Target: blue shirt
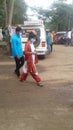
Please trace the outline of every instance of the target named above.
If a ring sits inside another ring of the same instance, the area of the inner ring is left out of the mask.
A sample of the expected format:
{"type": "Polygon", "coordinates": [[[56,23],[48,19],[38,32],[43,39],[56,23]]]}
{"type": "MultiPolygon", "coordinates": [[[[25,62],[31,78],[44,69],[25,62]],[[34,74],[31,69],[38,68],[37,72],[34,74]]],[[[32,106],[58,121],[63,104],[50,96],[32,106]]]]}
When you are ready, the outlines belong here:
{"type": "Polygon", "coordinates": [[[50,33],[46,34],[46,38],[47,44],[51,44],[50,34],[48,34],[50,33]]]}
{"type": "Polygon", "coordinates": [[[12,36],[11,42],[12,46],[12,53],[13,57],[20,56],[18,57],[22,57],[23,56],[23,52],[21,39],[19,35],[15,34],[12,36]]]}

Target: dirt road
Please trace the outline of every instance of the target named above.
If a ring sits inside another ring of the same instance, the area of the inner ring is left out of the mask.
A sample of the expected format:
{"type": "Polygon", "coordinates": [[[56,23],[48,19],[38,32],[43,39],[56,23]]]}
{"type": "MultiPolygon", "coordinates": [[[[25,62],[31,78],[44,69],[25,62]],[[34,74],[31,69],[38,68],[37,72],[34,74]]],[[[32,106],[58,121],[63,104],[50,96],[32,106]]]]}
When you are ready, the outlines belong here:
{"type": "Polygon", "coordinates": [[[44,86],[44,87],[41,88],[36,85],[33,79],[29,76],[27,80],[27,81],[22,83],[18,81],[17,77],[13,74],[15,63],[14,65],[14,60],[6,56],[2,56],[2,53],[0,56],[0,130],[73,130],[73,47],[67,47],[60,45],[54,45],[53,48],[53,52],[52,54],[48,56],[43,60],[39,60],[39,62],[37,66],[38,70],[43,82],[44,86]]]}

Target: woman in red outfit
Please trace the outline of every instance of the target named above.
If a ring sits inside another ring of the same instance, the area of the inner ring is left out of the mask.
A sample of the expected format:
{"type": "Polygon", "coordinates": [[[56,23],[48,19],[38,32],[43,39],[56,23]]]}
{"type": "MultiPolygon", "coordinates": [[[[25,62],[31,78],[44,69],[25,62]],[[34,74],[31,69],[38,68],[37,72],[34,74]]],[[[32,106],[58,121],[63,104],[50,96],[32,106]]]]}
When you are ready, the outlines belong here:
{"type": "Polygon", "coordinates": [[[35,49],[33,42],[35,41],[36,35],[32,32],[30,32],[28,37],[28,41],[25,45],[25,61],[23,67],[23,72],[20,77],[20,81],[26,80],[26,79],[28,75],[29,72],[31,75],[35,80],[38,86],[42,87],[44,85],[41,84],[41,80],[38,74],[38,72],[35,65],[38,61],[37,55],[35,49]]]}

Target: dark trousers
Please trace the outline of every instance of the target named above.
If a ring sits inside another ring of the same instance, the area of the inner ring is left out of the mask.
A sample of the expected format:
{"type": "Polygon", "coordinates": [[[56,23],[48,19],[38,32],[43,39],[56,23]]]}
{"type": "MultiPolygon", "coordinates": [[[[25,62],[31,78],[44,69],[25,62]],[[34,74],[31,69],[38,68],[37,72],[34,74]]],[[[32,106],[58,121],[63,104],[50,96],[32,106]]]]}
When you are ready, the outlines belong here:
{"type": "Polygon", "coordinates": [[[16,67],[15,72],[17,75],[18,76],[20,76],[20,71],[19,71],[22,66],[23,66],[24,62],[24,56],[19,59],[16,57],[15,58],[16,67]]]}
{"type": "Polygon", "coordinates": [[[53,44],[50,44],[51,49],[51,53],[53,49],[53,44]]]}

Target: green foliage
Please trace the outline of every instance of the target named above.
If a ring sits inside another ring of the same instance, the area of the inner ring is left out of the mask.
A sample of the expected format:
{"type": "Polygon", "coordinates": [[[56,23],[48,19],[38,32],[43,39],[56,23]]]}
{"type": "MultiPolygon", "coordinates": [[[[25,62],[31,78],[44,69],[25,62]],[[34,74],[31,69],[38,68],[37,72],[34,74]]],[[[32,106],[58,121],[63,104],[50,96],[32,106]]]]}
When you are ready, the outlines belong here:
{"type": "Polygon", "coordinates": [[[51,22],[52,24],[56,23],[57,27],[56,25],[56,30],[58,31],[61,30],[59,31],[64,30],[70,30],[72,28],[73,24],[73,12],[72,14],[73,10],[72,5],[69,5],[65,3],[54,3],[52,9],[53,14],[52,12],[52,18],[51,22]]]}
{"type": "Polygon", "coordinates": [[[57,31],[68,30],[72,29],[73,25],[73,4],[68,4],[67,5],[66,0],[58,0],[58,1],[53,3],[51,9],[47,9],[45,10],[41,8],[37,8],[39,9],[35,8],[32,10],[35,10],[38,14],[38,18],[42,19],[42,21],[43,19],[45,23],[45,27],[50,29],[53,30],[57,31]]]}
{"type": "Polygon", "coordinates": [[[23,24],[23,22],[26,18],[26,12],[27,6],[24,0],[16,0],[14,5],[13,18],[13,22],[12,20],[13,25],[16,24],[23,24]]]}
{"type": "MultiPolygon", "coordinates": [[[[13,17],[12,21],[13,25],[18,24],[22,24],[25,19],[27,18],[26,14],[27,6],[24,0],[15,0],[14,3],[13,17]]],[[[6,0],[6,3],[5,2],[4,0],[0,0],[0,26],[5,26],[6,22],[6,18],[8,20],[9,14],[10,10],[9,12],[10,6],[10,0],[6,0]],[[7,14],[7,18],[6,15],[6,11],[4,7],[5,5],[6,4],[7,14]]]]}
{"type": "Polygon", "coordinates": [[[5,17],[3,5],[3,0],[0,0],[0,26],[3,26],[5,19],[5,17]]]}

